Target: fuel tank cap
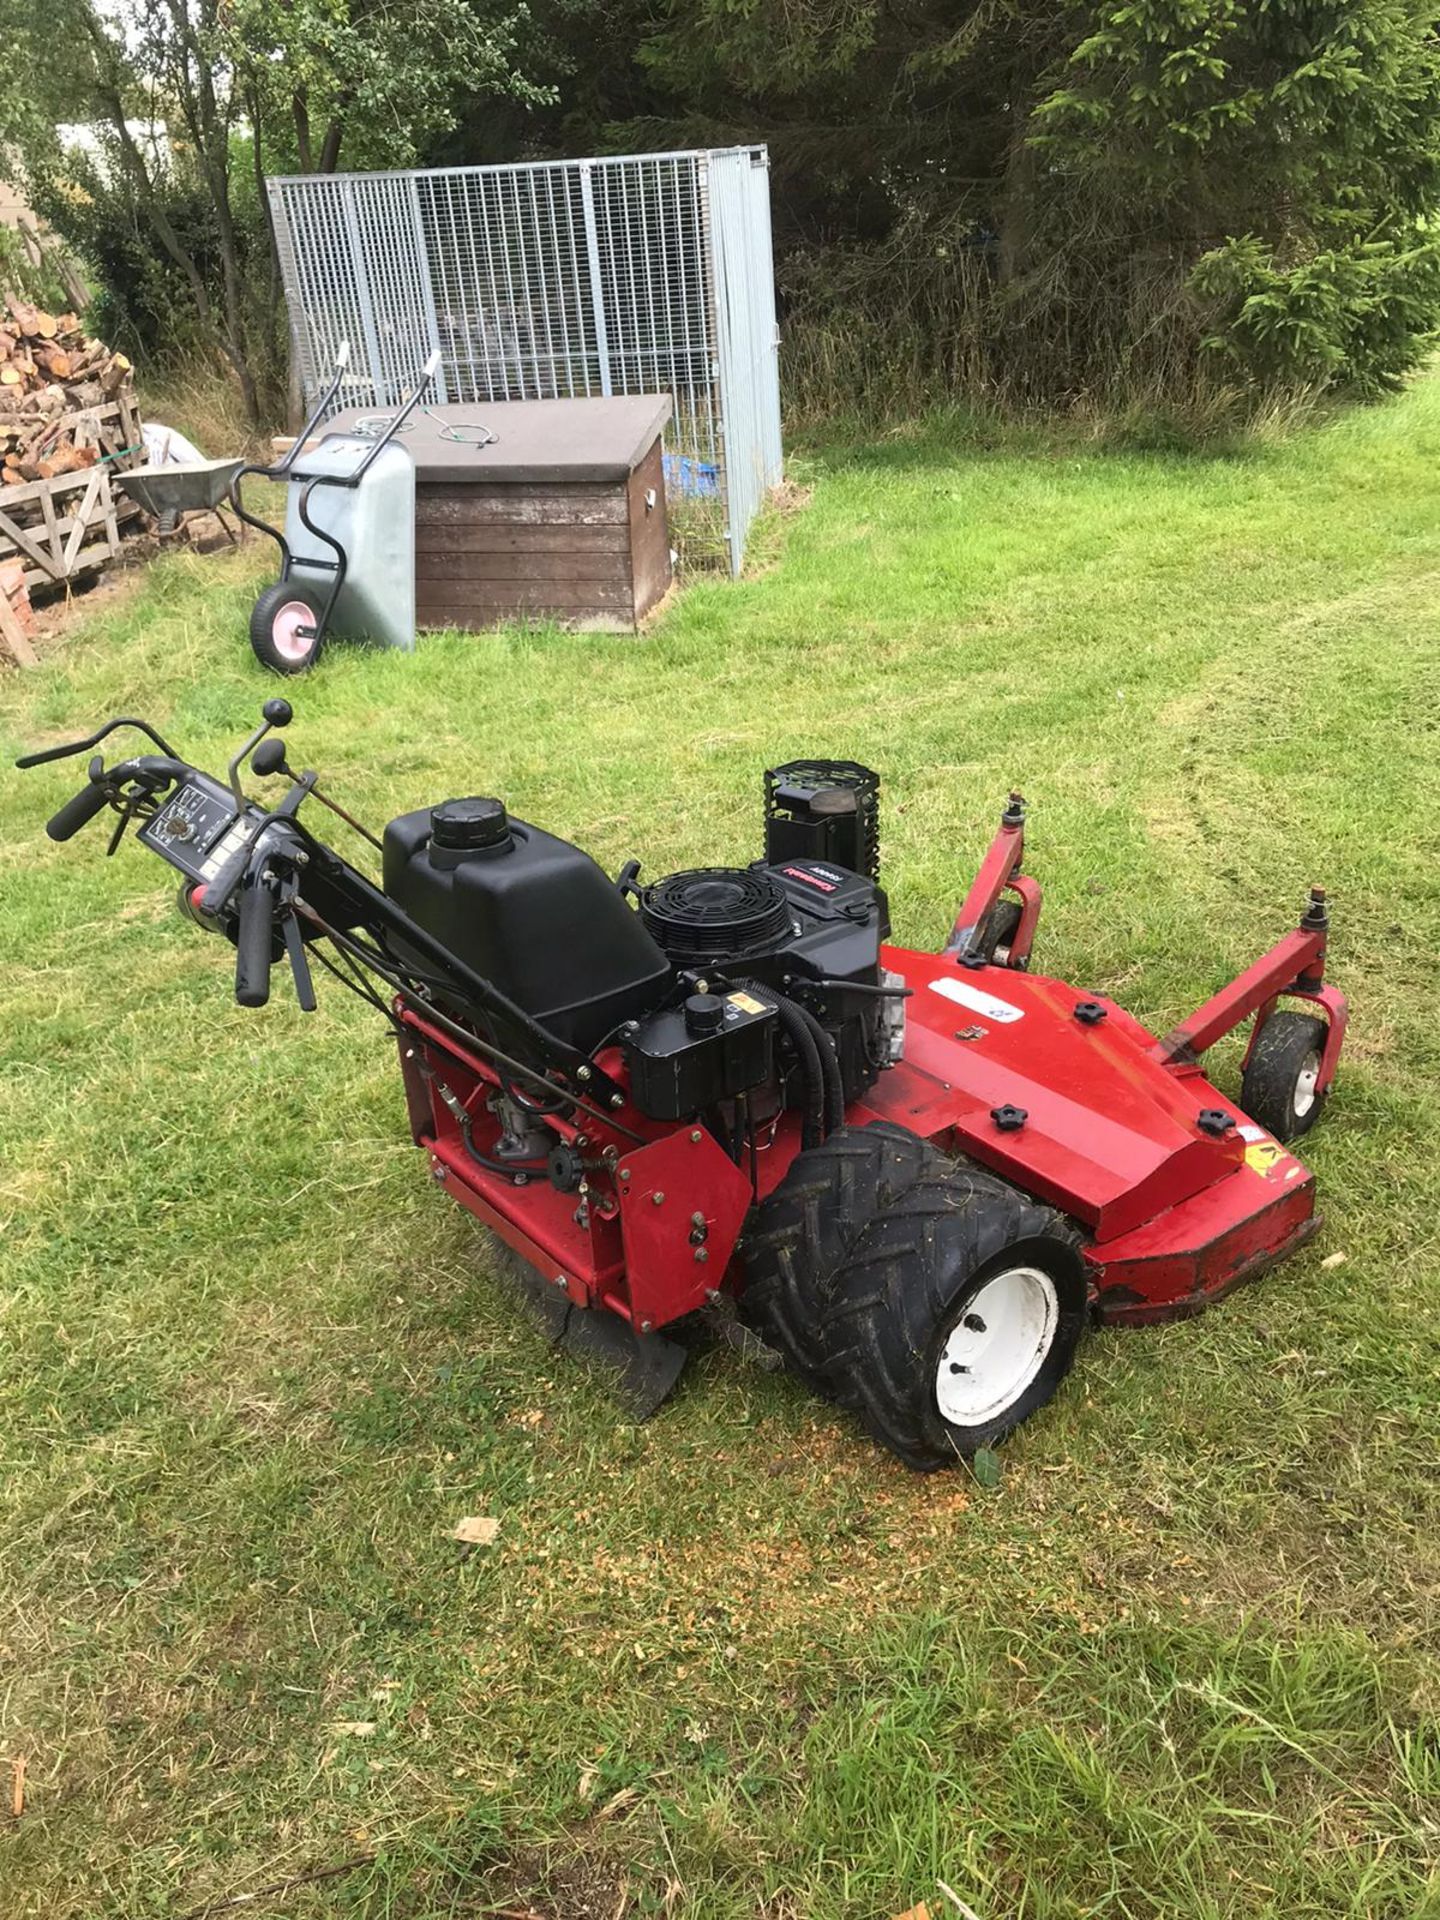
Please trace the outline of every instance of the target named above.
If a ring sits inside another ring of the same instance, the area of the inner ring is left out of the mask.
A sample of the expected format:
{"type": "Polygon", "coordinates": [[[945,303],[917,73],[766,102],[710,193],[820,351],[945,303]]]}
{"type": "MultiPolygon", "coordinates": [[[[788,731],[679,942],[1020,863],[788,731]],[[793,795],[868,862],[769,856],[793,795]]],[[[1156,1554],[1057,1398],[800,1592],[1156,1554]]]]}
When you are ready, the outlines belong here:
{"type": "Polygon", "coordinates": [[[507,811],[503,803],[495,797],[470,797],[449,800],[433,807],[430,815],[432,847],[454,852],[467,852],[501,848],[510,845],[511,835],[507,811]]]}

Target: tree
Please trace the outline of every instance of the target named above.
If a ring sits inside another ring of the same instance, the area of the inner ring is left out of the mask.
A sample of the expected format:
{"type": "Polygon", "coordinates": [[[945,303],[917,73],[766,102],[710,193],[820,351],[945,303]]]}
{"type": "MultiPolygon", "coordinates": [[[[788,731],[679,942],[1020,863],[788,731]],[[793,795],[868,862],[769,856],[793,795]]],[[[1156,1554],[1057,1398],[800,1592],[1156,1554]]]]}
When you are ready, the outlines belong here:
{"type": "Polygon", "coordinates": [[[95,265],[112,303],[152,359],[191,345],[224,362],[239,387],[247,415],[256,425],[277,410],[284,387],[278,285],[265,186],[269,166],[335,169],[343,144],[360,164],[397,164],[414,158],[420,142],[450,123],[463,88],[526,100],[546,97],[522,76],[512,58],[527,19],[522,6],[414,0],[402,11],[373,0],[147,0],[121,13],[96,0],[0,0],[0,35],[35,58],[37,81],[26,102],[0,105],[0,136],[16,155],[34,203],[95,265]],[[90,126],[94,151],[67,149],[55,131],[60,118],[90,126]]]}
{"type": "Polygon", "coordinates": [[[426,144],[454,126],[460,100],[467,97],[533,104],[551,99],[550,89],[534,85],[515,64],[530,22],[526,7],[480,0],[458,6],[451,0],[408,0],[402,12],[382,0],[236,0],[229,42],[252,110],[261,118],[276,151],[291,152],[299,172],[335,172],[343,148],[351,165],[368,168],[412,165],[426,144]]]}
{"type": "Polygon", "coordinates": [[[827,384],[872,389],[908,355],[914,392],[958,384],[1044,400],[1194,395],[1228,385],[1252,392],[1274,382],[1385,386],[1416,361],[1440,312],[1440,274],[1430,215],[1440,189],[1440,99],[1435,0],[1219,0],[964,0],[810,0],[805,7],[753,7],[730,0],[662,0],[655,16],[636,18],[637,54],[657,91],[657,111],[611,129],[617,144],[767,139],[772,152],[782,289],[800,345],[828,355],[827,384]]]}

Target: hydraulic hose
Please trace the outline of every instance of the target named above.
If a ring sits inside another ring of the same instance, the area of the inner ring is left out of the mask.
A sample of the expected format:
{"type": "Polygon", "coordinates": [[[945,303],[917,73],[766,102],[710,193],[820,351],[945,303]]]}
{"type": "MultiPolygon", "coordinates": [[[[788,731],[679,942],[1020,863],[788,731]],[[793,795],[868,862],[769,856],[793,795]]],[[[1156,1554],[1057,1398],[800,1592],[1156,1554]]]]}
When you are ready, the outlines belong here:
{"type": "Polygon", "coordinates": [[[820,1051],[804,1010],[782,993],[758,981],[746,980],[740,983],[743,990],[763,1003],[774,1007],[781,1024],[796,1050],[805,1083],[806,1100],[802,1125],[802,1147],[807,1149],[822,1143],[828,1130],[826,1122],[826,1086],[820,1051]]]}
{"type": "Polygon", "coordinates": [[[839,1061],[832,1036],[810,1009],[792,1002],[811,1031],[816,1046],[821,1068],[825,1111],[825,1133],[827,1137],[843,1123],[845,1101],[839,1061]]]}

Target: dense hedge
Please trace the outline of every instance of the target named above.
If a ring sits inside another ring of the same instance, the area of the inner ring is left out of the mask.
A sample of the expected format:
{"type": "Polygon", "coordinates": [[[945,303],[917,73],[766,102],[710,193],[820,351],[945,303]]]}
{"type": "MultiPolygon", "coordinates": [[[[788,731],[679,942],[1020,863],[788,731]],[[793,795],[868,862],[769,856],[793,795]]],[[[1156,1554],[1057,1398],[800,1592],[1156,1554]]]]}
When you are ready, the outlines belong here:
{"type": "Polygon", "coordinates": [[[795,377],[818,403],[994,393],[1051,404],[1083,398],[1189,400],[1339,384],[1367,393],[1390,386],[1424,351],[1440,310],[1440,251],[1431,224],[1440,184],[1440,80],[1435,33],[1440,6],[1397,0],[1132,0],[1085,6],[1047,0],[813,0],[805,8],[749,7],[732,0],[667,0],[660,26],[648,6],[634,16],[637,52],[652,89],[646,112],[609,129],[625,145],[665,138],[767,138],[776,170],[777,231],[795,377]]]}

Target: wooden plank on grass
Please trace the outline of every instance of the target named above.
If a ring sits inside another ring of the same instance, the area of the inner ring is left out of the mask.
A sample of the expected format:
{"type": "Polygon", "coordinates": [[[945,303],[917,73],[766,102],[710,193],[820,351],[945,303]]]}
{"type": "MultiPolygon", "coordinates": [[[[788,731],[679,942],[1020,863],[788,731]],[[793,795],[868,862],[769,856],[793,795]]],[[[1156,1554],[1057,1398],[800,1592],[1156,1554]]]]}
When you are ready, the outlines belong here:
{"type": "Polygon", "coordinates": [[[38,658],[17,616],[13,610],[7,593],[0,588],[0,638],[21,667],[32,667],[38,665],[38,658]]]}

